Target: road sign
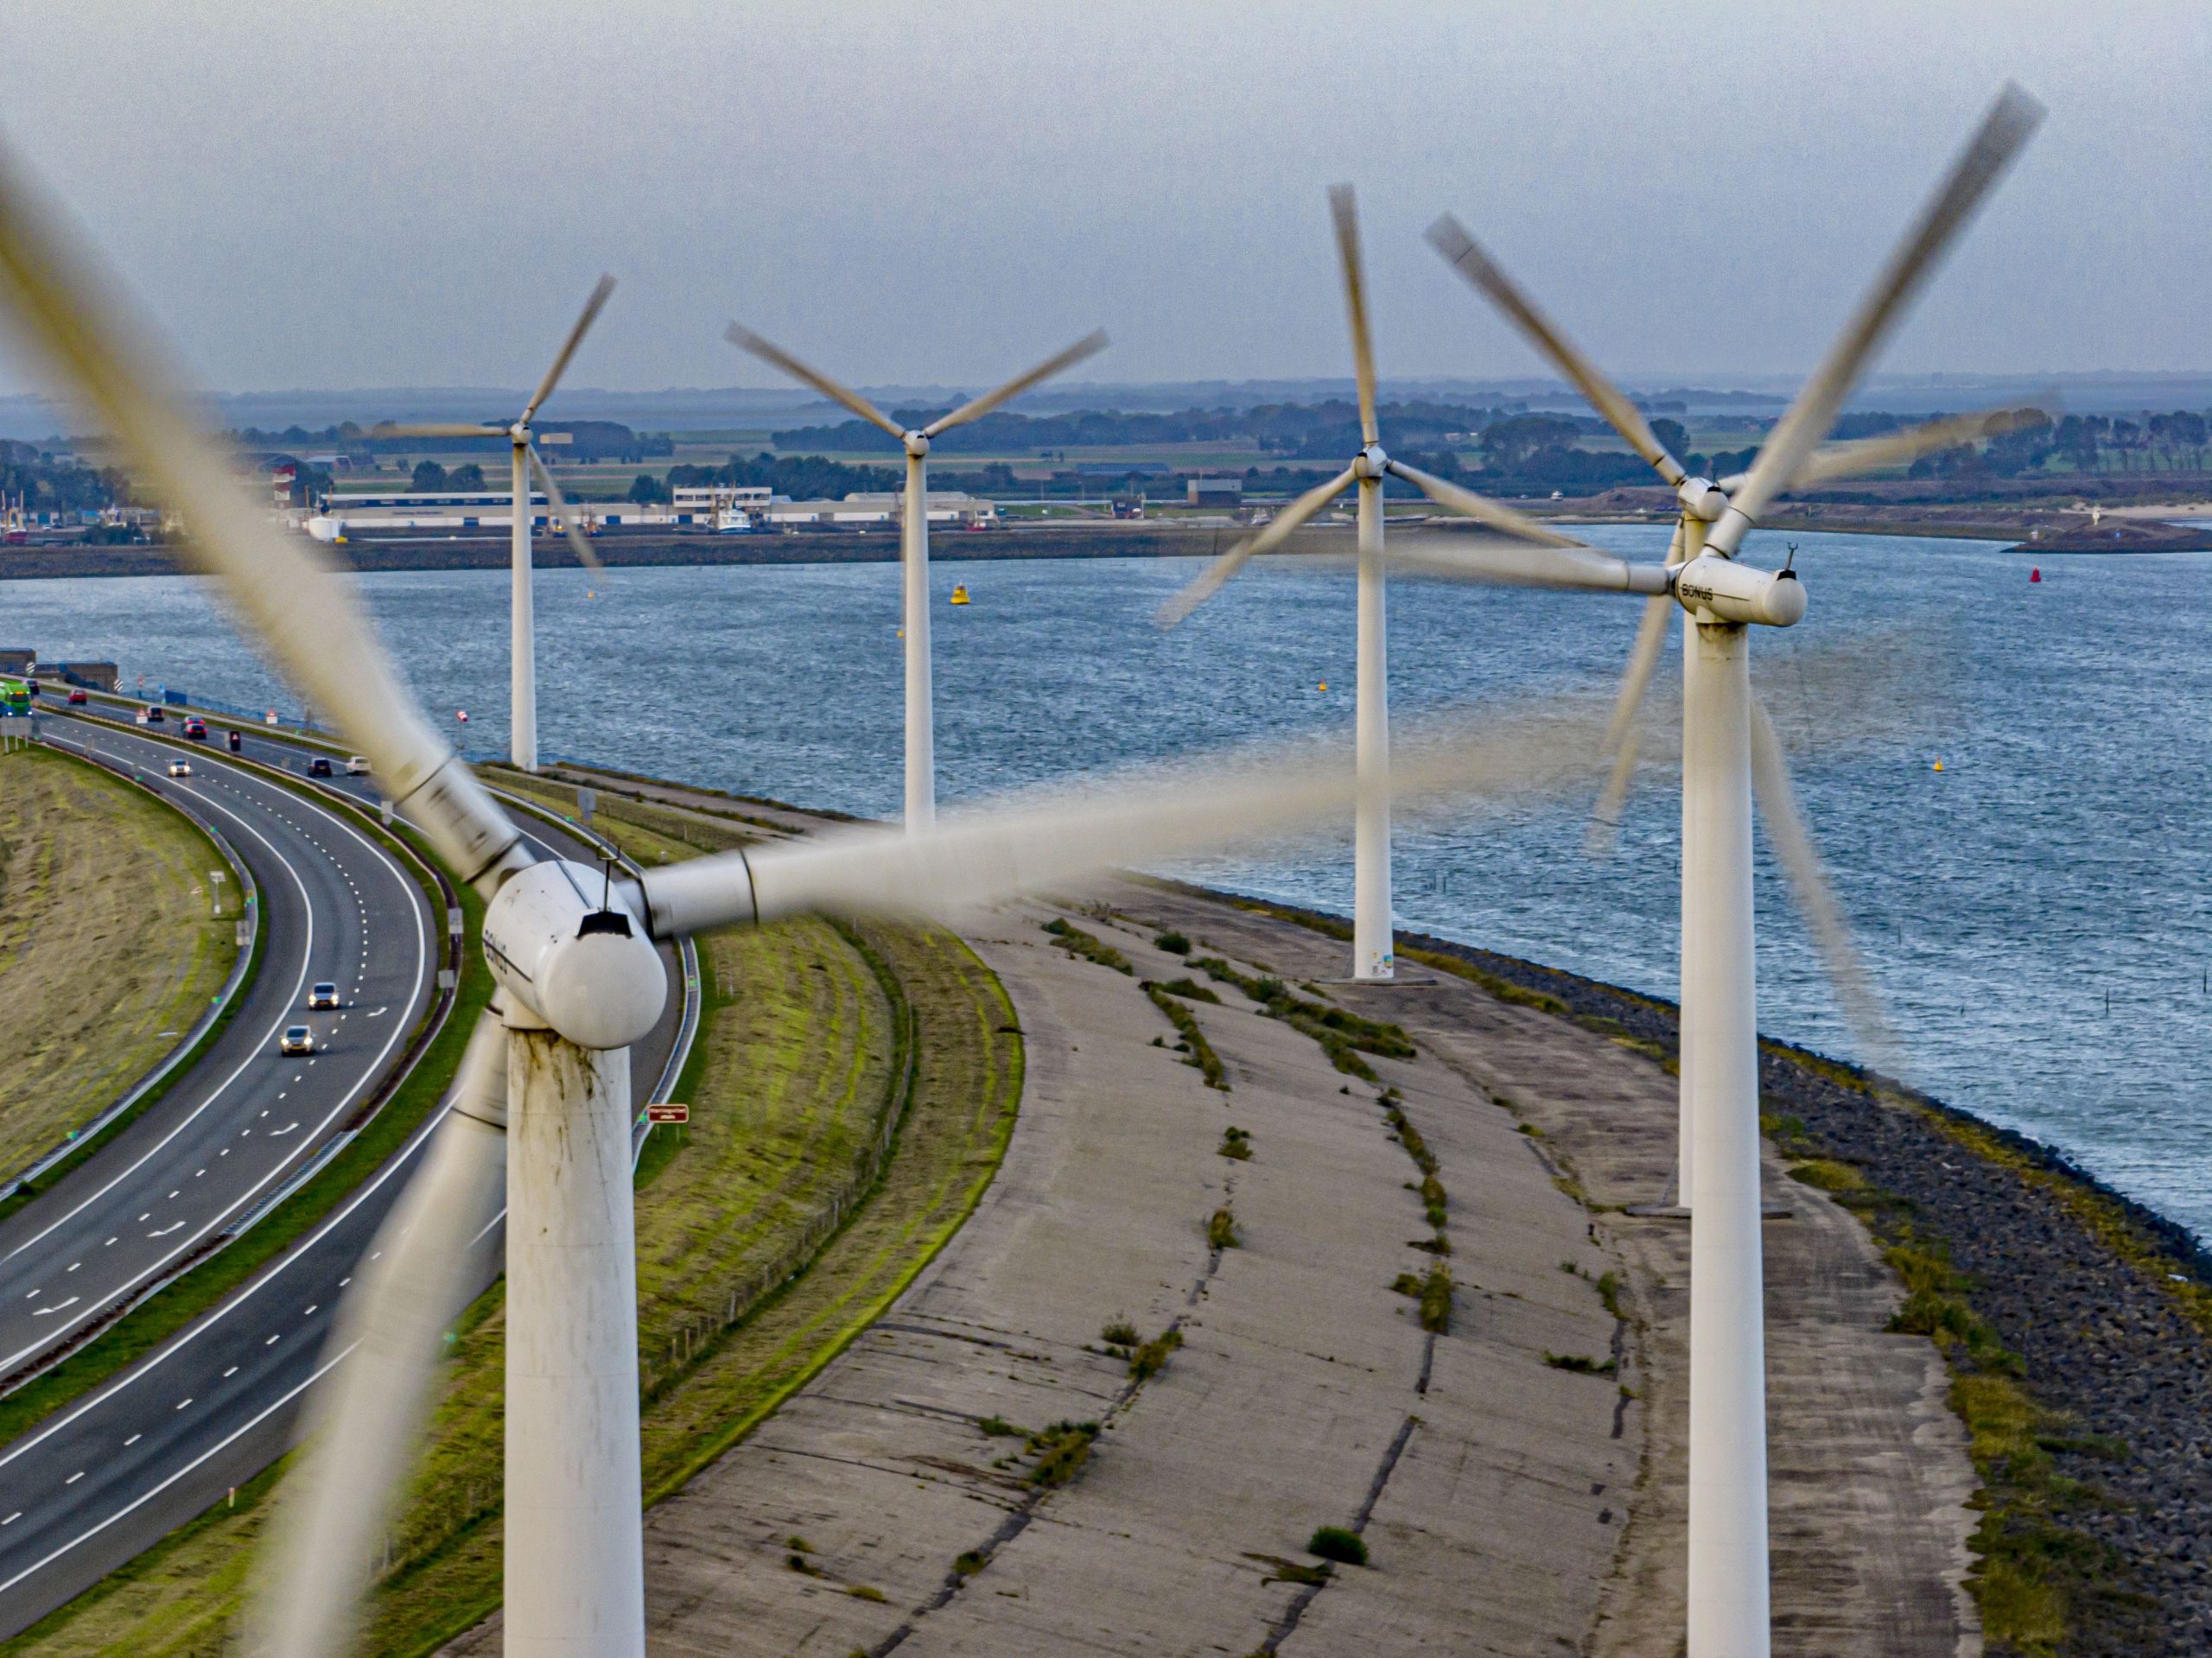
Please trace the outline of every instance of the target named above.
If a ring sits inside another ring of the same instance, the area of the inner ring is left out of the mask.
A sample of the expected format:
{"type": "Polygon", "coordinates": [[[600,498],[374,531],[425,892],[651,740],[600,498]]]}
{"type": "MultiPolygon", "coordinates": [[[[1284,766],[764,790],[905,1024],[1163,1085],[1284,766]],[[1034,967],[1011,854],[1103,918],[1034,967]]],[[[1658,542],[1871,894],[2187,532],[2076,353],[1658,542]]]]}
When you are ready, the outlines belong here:
{"type": "Polygon", "coordinates": [[[647,1121],[652,1124],[684,1125],[689,1121],[689,1106],[685,1103],[669,1103],[648,1104],[646,1110],[647,1121]]]}

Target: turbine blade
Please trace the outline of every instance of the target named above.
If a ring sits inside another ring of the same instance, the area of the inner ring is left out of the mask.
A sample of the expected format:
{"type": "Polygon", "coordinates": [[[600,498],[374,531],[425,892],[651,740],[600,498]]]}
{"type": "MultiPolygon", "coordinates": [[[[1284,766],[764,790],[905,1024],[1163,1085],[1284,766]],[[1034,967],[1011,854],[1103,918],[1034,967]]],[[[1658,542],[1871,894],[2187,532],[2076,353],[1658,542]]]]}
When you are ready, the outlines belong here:
{"type": "Polygon", "coordinates": [[[1331,187],[1329,198],[1345,296],[1351,338],[1363,446],[1376,444],[1379,435],[1376,417],[1376,382],[1372,351],[1355,194],[1350,183],[1331,187]]]}
{"type": "Polygon", "coordinates": [[[932,438],[948,429],[976,420],[1036,385],[1103,350],[1109,342],[1105,333],[1099,329],[995,390],[974,399],[924,427],[923,435],[932,438]]]}
{"type": "Polygon", "coordinates": [[[443,1334],[470,1299],[472,1243],[497,1220],[504,1205],[507,1032],[499,1015],[486,1012],[470,1037],[445,1115],[404,1192],[380,1227],[342,1303],[321,1359],[343,1361],[309,1395],[308,1450],[283,1490],[282,1515],[258,1572],[247,1651],[302,1658],[340,1658],[351,1649],[372,1549],[418,1457],[443,1334]]]}
{"type": "MultiPolygon", "coordinates": [[[[534,444],[526,450],[530,467],[548,495],[549,508],[580,562],[595,573],[604,574],[606,568],[575,522],[567,501],[534,444]]],[[[527,514],[529,506],[526,501],[519,505],[518,510],[527,514]]]]}
{"type": "MultiPolygon", "coordinates": [[[[2013,429],[2017,418],[2010,409],[1988,410],[1935,420],[1873,437],[1823,445],[1808,454],[1787,485],[1788,491],[1799,491],[1904,464],[1982,437],[1999,435],[2013,429]]],[[[1724,492],[1741,488],[1747,473],[1720,482],[1724,492]]]]}
{"type": "Polygon", "coordinates": [[[1268,551],[1281,543],[1356,480],[1355,472],[1351,469],[1292,501],[1255,536],[1238,544],[1209,565],[1202,574],[1161,607],[1154,619],[1162,629],[1176,626],[1215,594],[1253,557],[1268,551]]]}
{"type": "Polygon", "coordinates": [[[1394,459],[1387,462],[1385,470],[1415,486],[1434,503],[1475,519],[1500,532],[1532,543],[1557,548],[1583,548],[1588,544],[1553,530],[1502,503],[1394,459]]]}
{"type": "Polygon", "coordinates": [[[579,318],[564,341],[561,350],[522,411],[519,422],[527,426],[538,409],[543,404],[556,387],[574,354],[617,285],[611,274],[604,274],[594,287],[579,318]]]}
{"type": "Polygon", "coordinates": [[[1613,755],[1613,764],[1596,804],[1586,835],[1586,854],[1594,857],[1609,856],[1613,849],[1627,791],[1632,779],[1638,750],[1637,717],[1664,645],[1667,627],[1676,604],[1669,595],[1656,595],[1644,607],[1604,742],[1605,749],[1613,755]]]}
{"type": "Polygon", "coordinates": [[[197,427],[148,326],[130,309],[12,156],[0,151],[0,300],[58,376],[109,429],[136,478],[186,525],[188,556],[197,567],[222,579],[231,601],[297,688],[329,715],[459,876],[488,886],[510,854],[524,859],[514,826],[429,725],[398,679],[360,605],[353,583],[307,539],[282,530],[236,485],[225,452],[197,427]]]}
{"type": "Polygon", "coordinates": [[[1783,752],[1763,703],[1754,697],[1751,713],[1751,765],[1754,792],[1771,842],[1784,869],[1859,1050],[1860,1063],[1893,1076],[1898,1070],[1897,1045],[1880,1001],[1844,918],[1825,868],[1798,809],[1783,752]]]}
{"type": "MultiPolygon", "coordinates": [[[[1190,854],[1351,817],[1357,788],[1352,757],[1341,745],[1320,750],[1306,744],[1213,758],[1201,774],[1164,768],[1128,773],[1076,791],[1060,791],[968,813],[918,831],[869,828],[654,867],[644,873],[641,890],[656,936],[665,937],[733,924],[762,923],[808,912],[946,915],[1131,864],[1190,854]]],[[[1401,804],[1445,795],[1561,792],[1594,774],[1603,716],[1599,704],[1554,699],[1507,713],[1486,709],[1482,719],[1404,729],[1392,763],[1392,795],[1401,804]]]]}
{"type": "Polygon", "coordinates": [[[1667,594],[1668,572],[1661,566],[1635,564],[1594,551],[1530,545],[1451,532],[1431,532],[1395,536],[1386,545],[1385,556],[1394,566],[1439,576],[1503,585],[1607,593],[1667,594]]]}
{"type": "Polygon", "coordinates": [[[1448,213],[1438,218],[1427,233],[1427,239],[1456,270],[1492,302],[1583,396],[1671,488],[1687,476],[1680,462],[1667,451],[1634,403],[1569,340],[1473,239],[1456,219],[1448,213]]]}
{"type": "Polygon", "coordinates": [[[802,383],[903,441],[905,432],[865,397],[792,356],[768,340],[733,321],[725,331],[725,337],[737,346],[802,383]]]}
{"type": "Polygon", "coordinates": [[[1952,244],[2039,124],[2044,113],[2043,106],[2017,86],[2008,84],[1871,288],[1841,334],[1764,445],[1731,507],[1708,535],[1708,546],[1732,556],[1748,530],[1800,470],[1832,427],[1842,403],[1952,244]]]}

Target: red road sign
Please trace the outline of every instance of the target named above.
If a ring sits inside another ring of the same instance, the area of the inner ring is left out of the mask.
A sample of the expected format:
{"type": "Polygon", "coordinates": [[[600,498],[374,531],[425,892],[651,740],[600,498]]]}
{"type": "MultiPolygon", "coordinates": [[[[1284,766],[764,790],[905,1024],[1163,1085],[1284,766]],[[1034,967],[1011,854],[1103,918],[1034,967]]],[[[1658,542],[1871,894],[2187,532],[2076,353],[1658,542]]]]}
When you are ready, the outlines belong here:
{"type": "Polygon", "coordinates": [[[648,1104],[646,1114],[648,1123],[681,1125],[689,1123],[689,1105],[684,1103],[648,1104]]]}

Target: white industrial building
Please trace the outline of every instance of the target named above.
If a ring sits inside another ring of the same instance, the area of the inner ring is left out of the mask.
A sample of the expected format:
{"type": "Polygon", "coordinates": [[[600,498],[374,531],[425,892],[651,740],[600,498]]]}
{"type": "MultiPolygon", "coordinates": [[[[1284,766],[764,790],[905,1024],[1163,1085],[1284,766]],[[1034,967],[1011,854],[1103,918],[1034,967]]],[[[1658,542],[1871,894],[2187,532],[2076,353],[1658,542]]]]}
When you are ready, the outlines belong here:
{"type": "MultiPolygon", "coordinates": [[[[729,533],[766,528],[825,527],[861,530],[900,522],[901,492],[855,493],[841,500],[791,501],[761,486],[677,488],[671,503],[571,502],[571,511],[587,534],[607,529],[693,529],[729,533]]],[[[512,496],[505,491],[333,492],[305,526],[316,538],[331,543],[360,534],[508,532],[513,524],[512,496]]],[[[998,521],[995,503],[962,492],[931,492],[927,515],[931,524],[979,529],[998,521]]],[[[532,492],[528,505],[533,532],[557,534],[543,494],[532,492]]]]}

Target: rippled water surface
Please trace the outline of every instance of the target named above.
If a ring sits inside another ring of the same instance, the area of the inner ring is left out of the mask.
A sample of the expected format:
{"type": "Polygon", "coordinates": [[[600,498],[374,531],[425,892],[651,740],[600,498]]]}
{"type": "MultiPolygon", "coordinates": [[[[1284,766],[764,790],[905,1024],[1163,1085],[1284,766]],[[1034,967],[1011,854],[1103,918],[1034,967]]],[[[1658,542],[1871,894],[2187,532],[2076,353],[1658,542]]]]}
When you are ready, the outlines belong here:
{"type": "MultiPolygon", "coordinates": [[[[1754,677],[1792,749],[1806,808],[1910,1051],[1912,1077],[1950,1101],[2061,1145],[2108,1180],[2201,1230],[2212,1231],[2212,996],[2206,994],[2212,556],[2052,562],[2031,585],[2029,562],[1984,543],[1857,537],[1800,537],[1811,613],[1792,633],[1755,638],[1754,677]]],[[[1350,727],[1354,641],[1349,572],[1303,562],[1262,566],[1172,635],[1148,619],[1194,561],[1078,560],[939,564],[935,573],[940,797],[947,802],[1057,776],[1273,734],[1350,727]],[[956,579],[976,595],[965,609],[944,604],[956,579]]],[[[656,569],[539,575],[541,740],[544,751],[865,814],[895,814],[900,797],[897,570],[888,565],[656,569]]],[[[1406,827],[1396,847],[1402,923],[1672,996],[1677,933],[1677,795],[1656,739],[1611,861],[1583,858],[1580,807],[1524,807],[1406,827]]],[[[1633,601],[1398,581],[1391,588],[1392,703],[1401,712],[1564,687],[1600,689],[1616,676],[1637,619],[1633,601]]],[[[0,643],[122,662],[126,674],[238,703],[293,702],[188,578],[0,583],[0,643]]],[[[506,675],[505,576],[492,572],[388,574],[365,582],[372,604],[425,704],[473,749],[504,742],[506,675]]],[[[1836,1052],[1851,1046],[1762,843],[1758,876],[1762,1028],[1836,1052]]],[[[1201,877],[1342,912],[1351,905],[1348,834],[1262,860],[1203,865],[1201,877]]],[[[1635,525],[1589,531],[1592,541],[1656,558],[1666,531],[1635,525]]]]}

